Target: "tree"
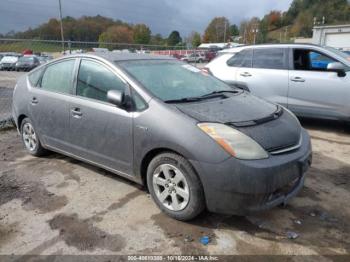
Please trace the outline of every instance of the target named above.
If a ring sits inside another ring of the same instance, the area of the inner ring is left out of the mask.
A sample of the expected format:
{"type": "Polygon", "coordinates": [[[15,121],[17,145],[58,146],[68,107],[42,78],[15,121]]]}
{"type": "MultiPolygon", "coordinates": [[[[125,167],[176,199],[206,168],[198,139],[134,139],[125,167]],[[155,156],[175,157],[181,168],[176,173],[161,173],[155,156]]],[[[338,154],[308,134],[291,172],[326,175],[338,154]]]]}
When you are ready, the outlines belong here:
{"type": "Polygon", "coordinates": [[[229,28],[230,32],[230,35],[233,36],[238,36],[239,34],[239,30],[236,24],[232,24],[232,26],[231,24],[229,28]]]}
{"type": "Polygon", "coordinates": [[[267,16],[268,26],[269,30],[276,28],[280,28],[282,25],[282,15],[280,11],[272,10],[274,11],[270,11],[270,12],[267,16]]]}
{"type": "Polygon", "coordinates": [[[179,32],[177,31],[172,31],[169,36],[167,40],[168,47],[169,46],[175,46],[182,42],[182,39],[179,32]]]}
{"type": "MultiPolygon", "coordinates": [[[[108,42],[115,43],[133,43],[133,32],[129,27],[125,26],[124,26],[115,25],[110,27],[104,32],[99,36],[99,42],[102,43],[108,42]]],[[[101,43],[100,46],[102,47],[101,43]]]]}
{"type": "Polygon", "coordinates": [[[150,40],[150,44],[155,45],[165,45],[167,41],[167,39],[163,39],[163,37],[159,34],[155,34],[157,35],[152,35],[150,40]]]}
{"type": "Polygon", "coordinates": [[[246,44],[253,44],[258,42],[260,32],[259,30],[260,26],[260,22],[259,18],[255,17],[254,17],[250,20],[241,22],[240,29],[241,34],[243,37],[243,43],[246,44]]]}
{"type": "Polygon", "coordinates": [[[151,30],[144,24],[138,24],[133,27],[133,35],[134,43],[139,44],[149,44],[151,37],[151,30]]]}
{"type": "Polygon", "coordinates": [[[189,37],[189,41],[193,48],[197,48],[201,43],[201,35],[197,32],[192,32],[190,36],[189,37]]]}
{"type": "Polygon", "coordinates": [[[223,17],[215,17],[209,24],[206,29],[203,38],[204,42],[226,42],[229,40],[230,34],[230,24],[227,18],[223,17]]]}

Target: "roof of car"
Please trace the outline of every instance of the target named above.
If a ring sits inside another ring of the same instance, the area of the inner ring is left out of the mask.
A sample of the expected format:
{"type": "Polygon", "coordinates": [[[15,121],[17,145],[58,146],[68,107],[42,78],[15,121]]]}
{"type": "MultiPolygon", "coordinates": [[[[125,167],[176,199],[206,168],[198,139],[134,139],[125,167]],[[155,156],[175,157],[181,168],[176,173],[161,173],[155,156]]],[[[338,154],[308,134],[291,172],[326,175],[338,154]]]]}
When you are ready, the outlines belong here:
{"type": "Polygon", "coordinates": [[[225,49],[219,52],[224,53],[237,52],[243,50],[243,49],[254,48],[265,48],[272,47],[276,48],[281,47],[305,47],[309,46],[314,47],[322,47],[322,46],[314,44],[302,43],[278,43],[274,44],[263,44],[249,45],[245,45],[237,47],[234,47],[229,49],[225,49]]]}
{"type": "Polygon", "coordinates": [[[83,55],[85,54],[81,54],[78,56],[83,57],[87,55],[100,57],[107,60],[111,62],[121,61],[132,60],[175,60],[175,59],[169,56],[161,55],[145,54],[131,53],[125,53],[105,52],[94,52],[83,55]]]}

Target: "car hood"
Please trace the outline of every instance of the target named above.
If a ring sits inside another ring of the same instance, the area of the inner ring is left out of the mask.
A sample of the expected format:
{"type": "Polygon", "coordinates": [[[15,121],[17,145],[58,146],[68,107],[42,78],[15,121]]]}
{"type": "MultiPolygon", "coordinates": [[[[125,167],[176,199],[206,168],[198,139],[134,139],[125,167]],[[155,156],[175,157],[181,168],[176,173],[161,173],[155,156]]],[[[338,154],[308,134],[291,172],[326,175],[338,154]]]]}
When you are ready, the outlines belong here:
{"type": "Polygon", "coordinates": [[[201,122],[209,122],[232,123],[242,123],[260,119],[262,119],[277,112],[278,108],[275,104],[270,103],[252,95],[243,92],[239,94],[231,96],[228,98],[219,100],[215,99],[207,100],[196,103],[185,103],[176,105],[181,111],[201,122]]]}
{"type": "Polygon", "coordinates": [[[201,122],[213,122],[226,124],[244,133],[252,138],[260,144],[265,149],[270,152],[297,145],[300,141],[301,131],[301,127],[296,117],[281,107],[244,92],[231,96],[228,98],[219,100],[217,99],[207,100],[196,103],[188,103],[176,104],[176,107],[185,114],[201,122]]]}

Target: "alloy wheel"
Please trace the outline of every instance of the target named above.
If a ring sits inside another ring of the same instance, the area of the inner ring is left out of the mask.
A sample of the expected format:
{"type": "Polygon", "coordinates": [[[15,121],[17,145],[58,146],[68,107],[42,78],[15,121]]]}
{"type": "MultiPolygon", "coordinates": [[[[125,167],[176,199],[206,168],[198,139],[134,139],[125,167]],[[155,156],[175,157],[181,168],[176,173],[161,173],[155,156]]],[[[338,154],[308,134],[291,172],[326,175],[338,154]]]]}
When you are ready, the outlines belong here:
{"type": "Polygon", "coordinates": [[[29,151],[33,151],[36,149],[38,142],[36,134],[33,127],[30,123],[25,123],[23,126],[22,134],[24,143],[26,147],[29,151]]]}
{"type": "Polygon", "coordinates": [[[178,211],[182,210],[186,207],[189,202],[190,193],[189,188],[185,175],[176,167],[172,165],[168,164],[162,164],[156,168],[153,174],[153,186],[155,194],[160,202],[168,209],[174,211],[178,211]]]}

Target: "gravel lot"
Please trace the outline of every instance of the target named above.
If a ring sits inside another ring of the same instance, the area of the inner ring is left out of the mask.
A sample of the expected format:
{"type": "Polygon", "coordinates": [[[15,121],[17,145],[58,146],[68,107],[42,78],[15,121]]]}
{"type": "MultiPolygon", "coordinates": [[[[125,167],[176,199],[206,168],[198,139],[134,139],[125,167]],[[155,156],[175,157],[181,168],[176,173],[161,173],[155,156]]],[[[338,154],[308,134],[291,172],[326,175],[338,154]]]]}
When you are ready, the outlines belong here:
{"type": "MultiPolygon", "coordinates": [[[[26,154],[15,129],[0,131],[0,255],[65,254],[205,254],[293,255],[329,255],[350,254],[350,131],[345,131],[343,126],[338,123],[304,120],[301,123],[308,129],[312,137],[314,156],[313,166],[309,171],[305,186],[301,193],[285,208],[279,207],[269,211],[248,217],[224,216],[206,212],[190,223],[179,222],[169,218],[160,212],[150,198],[148,193],[137,185],[108,172],[65,156],[54,153],[44,158],[36,158],[26,154]],[[210,236],[211,242],[206,247],[200,243],[199,237],[210,236]],[[298,237],[290,240],[288,235],[298,237]]],[[[327,258],[309,257],[326,262],[327,258]]]]}
{"type": "Polygon", "coordinates": [[[350,134],[339,131],[343,126],[304,120],[303,124],[309,129],[313,139],[314,163],[308,174],[305,189],[285,208],[276,208],[267,212],[248,217],[223,216],[206,212],[192,223],[184,223],[173,220],[160,213],[145,190],[136,185],[103,170],[61,155],[53,154],[45,158],[36,158],[26,154],[16,130],[0,131],[0,254],[154,254],[328,254],[350,254],[350,178],[350,134]],[[211,236],[211,243],[207,246],[200,245],[199,238],[205,235],[211,236]],[[287,238],[287,231],[298,233],[298,237],[293,240],[287,238]]]}

